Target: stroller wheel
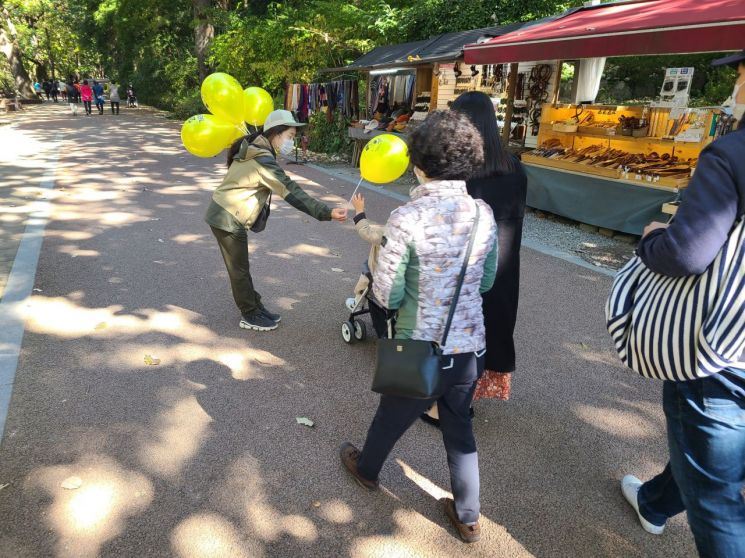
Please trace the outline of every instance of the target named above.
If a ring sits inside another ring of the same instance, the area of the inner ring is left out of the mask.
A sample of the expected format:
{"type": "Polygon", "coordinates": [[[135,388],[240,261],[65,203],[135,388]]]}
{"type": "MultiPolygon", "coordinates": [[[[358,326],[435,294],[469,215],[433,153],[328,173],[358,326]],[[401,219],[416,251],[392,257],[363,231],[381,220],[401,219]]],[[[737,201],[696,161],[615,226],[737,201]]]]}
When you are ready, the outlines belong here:
{"type": "Polygon", "coordinates": [[[355,338],[353,334],[355,329],[353,323],[348,321],[342,324],[341,329],[342,337],[346,343],[351,344],[354,342],[355,338]]]}
{"type": "Polygon", "coordinates": [[[354,329],[353,334],[354,332],[354,338],[359,341],[362,341],[367,337],[366,324],[363,322],[355,319],[353,322],[354,329]]]}

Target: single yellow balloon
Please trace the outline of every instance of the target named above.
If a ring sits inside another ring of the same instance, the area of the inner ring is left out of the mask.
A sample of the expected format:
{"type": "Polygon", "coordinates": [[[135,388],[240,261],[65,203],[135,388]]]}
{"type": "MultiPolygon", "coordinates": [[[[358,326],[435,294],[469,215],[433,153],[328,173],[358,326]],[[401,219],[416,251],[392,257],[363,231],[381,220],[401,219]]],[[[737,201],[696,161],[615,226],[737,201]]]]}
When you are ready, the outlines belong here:
{"type": "Polygon", "coordinates": [[[213,157],[232,144],[242,133],[234,124],[220,119],[210,114],[200,114],[191,117],[182,124],[181,135],[182,141],[186,149],[191,153],[199,157],[213,157]]]}
{"type": "Polygon", "coordinates": [[[391,182],[402,176],[409,166],[410,161],[407,144],[399,137],[389,134],[383,134],[369,141],[363,150],[360,161],[360,171],[363,178],[371,183],[383,184],[391,182]]]}
{"type": "Polygon", "coordinates": [[[230,123],[239,124],[243,123],[244,113],[244,96],[243,89],[238,81],[231,76],[225,73],[217,72],[206,77],[201,86],[201,94],[202,100],[205,105],[212,114],[230,123]]]}
{"type": "Polygon", "coordinates": [[[274,109],[274,103],[270,94],[265,90],[259,87],[250,87],[244,90],[244,121],[254,126],[262,126],[268,116],[274,109]]]}

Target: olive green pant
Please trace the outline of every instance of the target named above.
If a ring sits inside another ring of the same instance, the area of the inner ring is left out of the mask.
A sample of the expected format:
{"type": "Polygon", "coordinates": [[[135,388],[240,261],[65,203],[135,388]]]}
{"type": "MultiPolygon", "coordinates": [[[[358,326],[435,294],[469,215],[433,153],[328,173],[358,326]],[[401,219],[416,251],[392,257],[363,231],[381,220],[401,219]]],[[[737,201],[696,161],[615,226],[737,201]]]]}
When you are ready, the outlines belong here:
{"type": "Polygon", "coordinates": [[[247,232],[243,230],[238,232],[229,232],[210,226],[212,231],[218,243],[229,277],[234,300],[242,315],[250,315],[261,308],[261,296],[255,289],[250,272],[247,239],[247,232]]]}

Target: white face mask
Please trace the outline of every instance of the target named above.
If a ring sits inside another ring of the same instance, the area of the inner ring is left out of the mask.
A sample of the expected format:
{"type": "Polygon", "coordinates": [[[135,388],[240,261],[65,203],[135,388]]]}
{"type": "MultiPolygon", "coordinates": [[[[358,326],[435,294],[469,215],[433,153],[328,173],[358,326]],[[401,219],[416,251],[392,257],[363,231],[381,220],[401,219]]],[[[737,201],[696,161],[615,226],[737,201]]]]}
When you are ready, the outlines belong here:
{"type": "Polygon", "coordinates": [[[279,149],[279,153],[284,156],[289,157],[293,155],[295,150],[295,145],[293,140],[288,138],[284,140],[279,149]]]}
{"type": "Polygon", "coordinates": [[[741,121],[745,113],[745,104],[741,103],[737,103],[737,98],[739,91],[743,84],[735,84],[732,94],[729,99],[728,98],[724,105],[730,111],[736,120],[741,121]]]}
{"type": "Polygon", "coordinates": [[[732,113],[736,120],[741,121],[745,115],[745,104],[736,104],[731,107],[732,113]]]}

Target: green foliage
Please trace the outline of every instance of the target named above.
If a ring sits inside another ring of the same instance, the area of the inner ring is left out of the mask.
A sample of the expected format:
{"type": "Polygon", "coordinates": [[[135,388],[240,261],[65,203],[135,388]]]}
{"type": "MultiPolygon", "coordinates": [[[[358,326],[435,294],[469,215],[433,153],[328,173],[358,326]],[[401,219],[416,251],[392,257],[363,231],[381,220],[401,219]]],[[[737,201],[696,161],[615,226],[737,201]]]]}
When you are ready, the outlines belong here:
{"type": "Polygon", "coordinates": [[[570,7],[583,5],[583,0],[568,0],[562,1],[550,0],[463,0],[456,2],[449,0],[426,0],[419,2],[415,2],[405,10],[405,20],[408,26],[408,34],[412,40],[428,38],[436,34],[497,26],[512,23],[532,20],[560,13],[570,7]]]}
{"type": "Polygon", "coordinates": [[[212,44],[212,62],[215,67],[231,74],[244,84],[260,85],[276,93],[287,82],[311,81],[320,68],[343,66],[375,46],[403,39],[400,29],[401,11],[384,0],[359,0],[352,2],[339,2],[328,0],[312,0],[300,3],[278,1],[269,5],[265,16],[256,16],[236,10],[228,15],[224,22],[225,28],[212,44]]]}
{"type": "Polygon", "coordinates": [[[311,115],[309,125],[306,130],[309,140],[309,149],[314,152],[333,154],[349,154],[351,149],[352,141],[348,136],[348,128],[350,124],[350,120],[338,113],[334,117],[330,123],[325,113],[316,113],[311,115]]]}
{"type": "MultiPolygon", "coordinates": [[[[441,33],[493,26],[545,17],[584,3],[578,0],[213,0],[206,14],[216,33],[208,54],[211,67],[234,75],[242,84],[263,86],[280,102],[286,83],[314,81],[320,68],[343,66],[376,46],[428,38],[441,33]]],[[[58,79],[72,74],[88,77],[107,75],[125,85],[132,81],[141,102],[169,110],[179,119],[205,111],[199,95],[199,82],[195,52],[195,0],[0,0],[15,24],[24,63],[33,78],[42,79],[50,75],[53,61],[58,79]]],[[[610,103],[653,98],[659,93],[665,66],[695,66],[692,105],[718,104],[730,94],[734,76],[730,70],[708,66],[713,54],[675,57],[646,57],[609,60],[599,99],[610,103]]],[[[315,115],[310,125],[311,149],[331,153],[343,153],[351,146],[346,134],[347,121],[337,116],[330,124],[324,115],[315,115]]],[[[0,62],[0,90],[14,88],[4,60],[0,62]]]]}

